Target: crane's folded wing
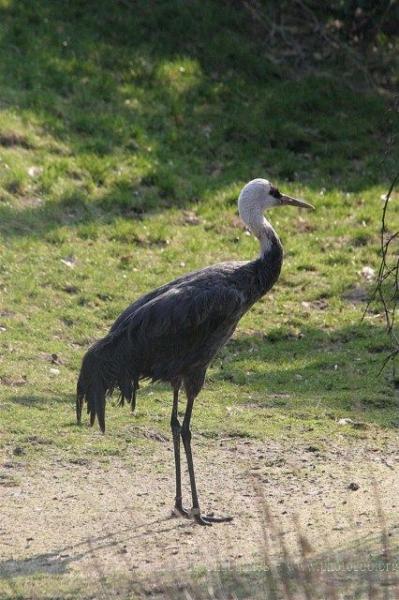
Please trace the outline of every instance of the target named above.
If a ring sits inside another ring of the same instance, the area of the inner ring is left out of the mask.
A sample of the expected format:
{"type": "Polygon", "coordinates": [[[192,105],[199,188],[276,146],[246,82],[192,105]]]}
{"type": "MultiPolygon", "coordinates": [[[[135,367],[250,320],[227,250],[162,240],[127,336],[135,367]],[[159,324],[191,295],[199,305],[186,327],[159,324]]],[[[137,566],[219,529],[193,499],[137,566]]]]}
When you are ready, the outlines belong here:
{"type": "Polygon", "coordinates": [[[208,289],[189,286],[169,289],[163,294],[156,297],[140,307],[121,324],[123,328],[128,327],[129,336],[143,335],[147,338],[155,338],[167,335],[172,335],[203,327],[216,328],[227,321],[233,323],[241,316],[244,304],[244,297],[238,290],[225,286],[208,289]]]}

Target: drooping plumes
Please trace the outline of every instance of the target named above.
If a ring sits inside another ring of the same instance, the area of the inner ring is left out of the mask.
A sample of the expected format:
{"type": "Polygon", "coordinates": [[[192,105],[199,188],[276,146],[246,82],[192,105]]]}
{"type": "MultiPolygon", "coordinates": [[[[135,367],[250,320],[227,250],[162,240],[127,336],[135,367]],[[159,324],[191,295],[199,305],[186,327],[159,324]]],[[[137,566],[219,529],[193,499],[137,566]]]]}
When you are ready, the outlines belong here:
{"type": "Polygon", "coordinates": [[[115,388],[119,388],[121,404],[125,401],[132,403],[134,394],[134,382],[138,379],[133,371],[134,365],[131,361],[126,329],[122,329],[116,333],[112,333],[96,343],[88,350],[83,359],[77,386],[77,397],[76,406],[78,423],[80,423],[83,403],[86,399],[87,412],[90,416],[90,424],[93,425],[97,416],[100,429],[105,432],[105,412],[106,396],[112,394],[115,388]]]}

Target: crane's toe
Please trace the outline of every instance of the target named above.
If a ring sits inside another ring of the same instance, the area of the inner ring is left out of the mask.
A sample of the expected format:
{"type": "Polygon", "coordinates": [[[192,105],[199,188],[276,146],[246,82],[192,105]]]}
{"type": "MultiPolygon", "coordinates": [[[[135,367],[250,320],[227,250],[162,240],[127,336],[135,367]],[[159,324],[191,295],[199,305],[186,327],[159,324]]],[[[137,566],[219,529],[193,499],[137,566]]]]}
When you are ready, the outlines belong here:
{"type": "Polygon", "coordinates": [[[191,518],[191,512],[180,505],[178,507],[176,504],[172,510],[172,516],[175,517],[180,517],[191,518]]]}
{"type": "Polygon", "coordinates": [[[175,505],[172,511],[172,517],[182,517],[190,519],[194,518],[195,522],[202,525],[211,525],[214,523],[231,522],[234,518],[231,516],[216,516],[213,512],[206,515],[201,514],[197,509],[186,510],[183,506],[179,505],[175,505]]]}
{"type": "Polygon", "coordinates": [[[197,511],[193,510],[192,513],[196,522],[202,525],[211,525],[215,523],[229,522],[233,520],[233,517],[229,516],[216,516],[212,513],[205,515],[201,514],[197,508],[197,511]]]}
{"type": "Polygon", "coordinates": [[[212,524],[212,522],[207,519],[208,518],[199,514],[194,516],[195,520],[195,522],[201,525],[206,526],[211,526],[212,524]]]}
{"type": "Polygon", "coordinates": [[[206,521],[206,524],[220,523],[225,522],[230,522],[234,519],[233,518],[232,516],[217,516],[212,513],[211,513],[207,515],[200,515],[202,520],[206,521]]]}

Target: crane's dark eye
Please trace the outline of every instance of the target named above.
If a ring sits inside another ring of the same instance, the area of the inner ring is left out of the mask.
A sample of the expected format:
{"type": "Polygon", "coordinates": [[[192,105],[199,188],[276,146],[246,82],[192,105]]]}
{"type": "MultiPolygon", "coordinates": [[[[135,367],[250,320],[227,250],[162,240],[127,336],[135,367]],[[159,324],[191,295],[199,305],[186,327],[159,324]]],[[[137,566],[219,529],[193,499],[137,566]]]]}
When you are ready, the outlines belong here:
{"type": "Polygon", "coordinates": [[[278,189],[272,186],[270,186],[269,194],[273,197],[278,199],[281,198],[282,194],[280,193],[278,189]]]}

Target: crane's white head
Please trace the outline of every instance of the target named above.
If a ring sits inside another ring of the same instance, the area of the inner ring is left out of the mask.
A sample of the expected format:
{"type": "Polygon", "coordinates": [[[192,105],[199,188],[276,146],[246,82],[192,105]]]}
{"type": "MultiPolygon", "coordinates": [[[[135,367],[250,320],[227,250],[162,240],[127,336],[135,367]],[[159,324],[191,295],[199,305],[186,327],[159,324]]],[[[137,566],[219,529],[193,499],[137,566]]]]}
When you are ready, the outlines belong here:
{"type": "Polygon", "coordinates": [[[259,178],[251,181],[244,186],[240,193],[238,200],[238,208],[240,216],[246,225],[255,232],[264,221],[263,212],[268,209],[277,206],[292,205],[304,208],[315,209],[312,205],[304,201],[293,198],[283,194],[266,179],[259,178]]]}

